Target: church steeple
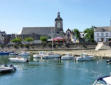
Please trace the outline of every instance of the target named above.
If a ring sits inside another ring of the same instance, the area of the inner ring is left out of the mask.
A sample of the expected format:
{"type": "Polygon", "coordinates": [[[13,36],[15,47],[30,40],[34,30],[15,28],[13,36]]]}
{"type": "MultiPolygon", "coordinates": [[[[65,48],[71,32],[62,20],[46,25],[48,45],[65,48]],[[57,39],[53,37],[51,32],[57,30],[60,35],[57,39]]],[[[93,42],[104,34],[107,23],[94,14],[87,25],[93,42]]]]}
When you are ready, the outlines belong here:
{"type": "Polygon", "coordinates": [[[60,17],[60,12],[57,13],[57,19],[56,17],[55,21],[58,20],[62,20],[61,15],[60,17]]]}
{"type": "Polygon", "coordinates": [[[62,31],[63,31],[63,20],[60,15],[60,12],[57,13],[57,18],[55,20],[55,32],[58,33],[62,31]]]}
{"type": "Polygon", "coordinates": [[[60,19],[60,12],[58,12],[58,16],[60,19]]]}

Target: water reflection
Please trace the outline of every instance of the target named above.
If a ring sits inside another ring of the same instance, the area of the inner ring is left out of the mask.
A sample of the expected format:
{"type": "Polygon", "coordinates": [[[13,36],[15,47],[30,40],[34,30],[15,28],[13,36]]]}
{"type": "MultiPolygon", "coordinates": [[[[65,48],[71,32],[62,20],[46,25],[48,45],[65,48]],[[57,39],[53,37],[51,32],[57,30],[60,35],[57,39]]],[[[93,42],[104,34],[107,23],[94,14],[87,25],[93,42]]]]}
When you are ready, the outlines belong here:
{"type": "Polygon", "coordinates": [[[8,57],[10,56],[0,56],[0,64],[7,64],[8,62],[8,57]]]}
{"type": "Polygon", "coordinates": [[[111,70],[111,65],[106,64],[105,60],[99,60],[87,62],[76,62],[68,60],[66,61],[60,60],[56,60],[48,59],[50,60],[44,59],[37,59],[33,61],[32,62],[33,58],[29,63],[12,63],[8,61],[8,56],[0,56],[0,64],[13,64],[17,67],[17,71],[15,73],[2,76],[0,74],[0,85],[15,85],[16,82],[16,85],[91,85],[95,79],[99,78],[98,77],[110,74],[111,70]],[[8,78],[9,81],[5,82],[8,78]]]}

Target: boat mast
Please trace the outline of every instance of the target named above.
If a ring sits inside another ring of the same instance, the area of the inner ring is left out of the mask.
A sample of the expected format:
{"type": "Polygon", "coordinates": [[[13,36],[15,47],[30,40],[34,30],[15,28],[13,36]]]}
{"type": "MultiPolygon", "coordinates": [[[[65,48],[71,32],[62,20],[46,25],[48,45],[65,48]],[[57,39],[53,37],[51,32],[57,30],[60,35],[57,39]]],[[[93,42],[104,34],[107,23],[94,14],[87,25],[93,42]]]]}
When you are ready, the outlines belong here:
{"type": "Polygon", "coordinates": [[[51,34],[52,38],[51,41],[52,39],[52,51],[53,49],[53,31],[52,30],[54,29],[51,29],[51,33],[52,35],[51,34]]]}

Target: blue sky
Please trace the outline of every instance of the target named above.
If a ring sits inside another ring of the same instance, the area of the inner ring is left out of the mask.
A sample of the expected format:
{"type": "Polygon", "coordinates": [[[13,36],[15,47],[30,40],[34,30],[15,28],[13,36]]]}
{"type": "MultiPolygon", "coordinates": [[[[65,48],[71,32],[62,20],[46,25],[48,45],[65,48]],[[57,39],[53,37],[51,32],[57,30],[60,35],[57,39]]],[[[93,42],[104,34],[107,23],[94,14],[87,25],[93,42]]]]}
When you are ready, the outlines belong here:
{"type": "Polygon", "coordinates": [[[5,31],[8,33],[19,33],[22,29],[22,27],[32,27],[36,26],[39,27],[44,26],[42,27],[49,26],[54,26],[54,19],[56,18],[58,10],[61,12],[61,17],[63,18],[64,26],[64,30],[68,29],[66,28],[74,29],[72,28],[77,28],[81,31],[82,31],[86,28],[93,26],[108,26],[110,25],[111,13],[111,0],[0,0],[0,29],[1,31],[5,31]]]}

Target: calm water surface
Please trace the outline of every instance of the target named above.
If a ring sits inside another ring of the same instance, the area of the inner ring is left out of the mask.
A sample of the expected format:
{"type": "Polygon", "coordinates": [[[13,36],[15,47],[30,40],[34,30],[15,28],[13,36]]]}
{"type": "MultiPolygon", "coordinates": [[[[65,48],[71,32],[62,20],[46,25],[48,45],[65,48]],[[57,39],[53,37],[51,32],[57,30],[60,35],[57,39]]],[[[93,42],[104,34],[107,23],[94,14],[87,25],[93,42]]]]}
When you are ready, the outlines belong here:
{"type": "MultiPolygon", "coordinates": [[[[36,61],[32,61],[28,63],[12,63],[17,67],[17,71],[15,73],[3,75],[0,75],[0,85],[92,85],[95,79],[99,78],[98,77],[110,74],[111,70],[111,65],[106,64],[105,60],[99,60],[87,62],[80,62],[68,61],[50,60],[38,60],[36,61]]],[[[8,60],[8,56],[0,56],[0,64],[2,64],[6,63],[11,64],[8,60]]]]}

